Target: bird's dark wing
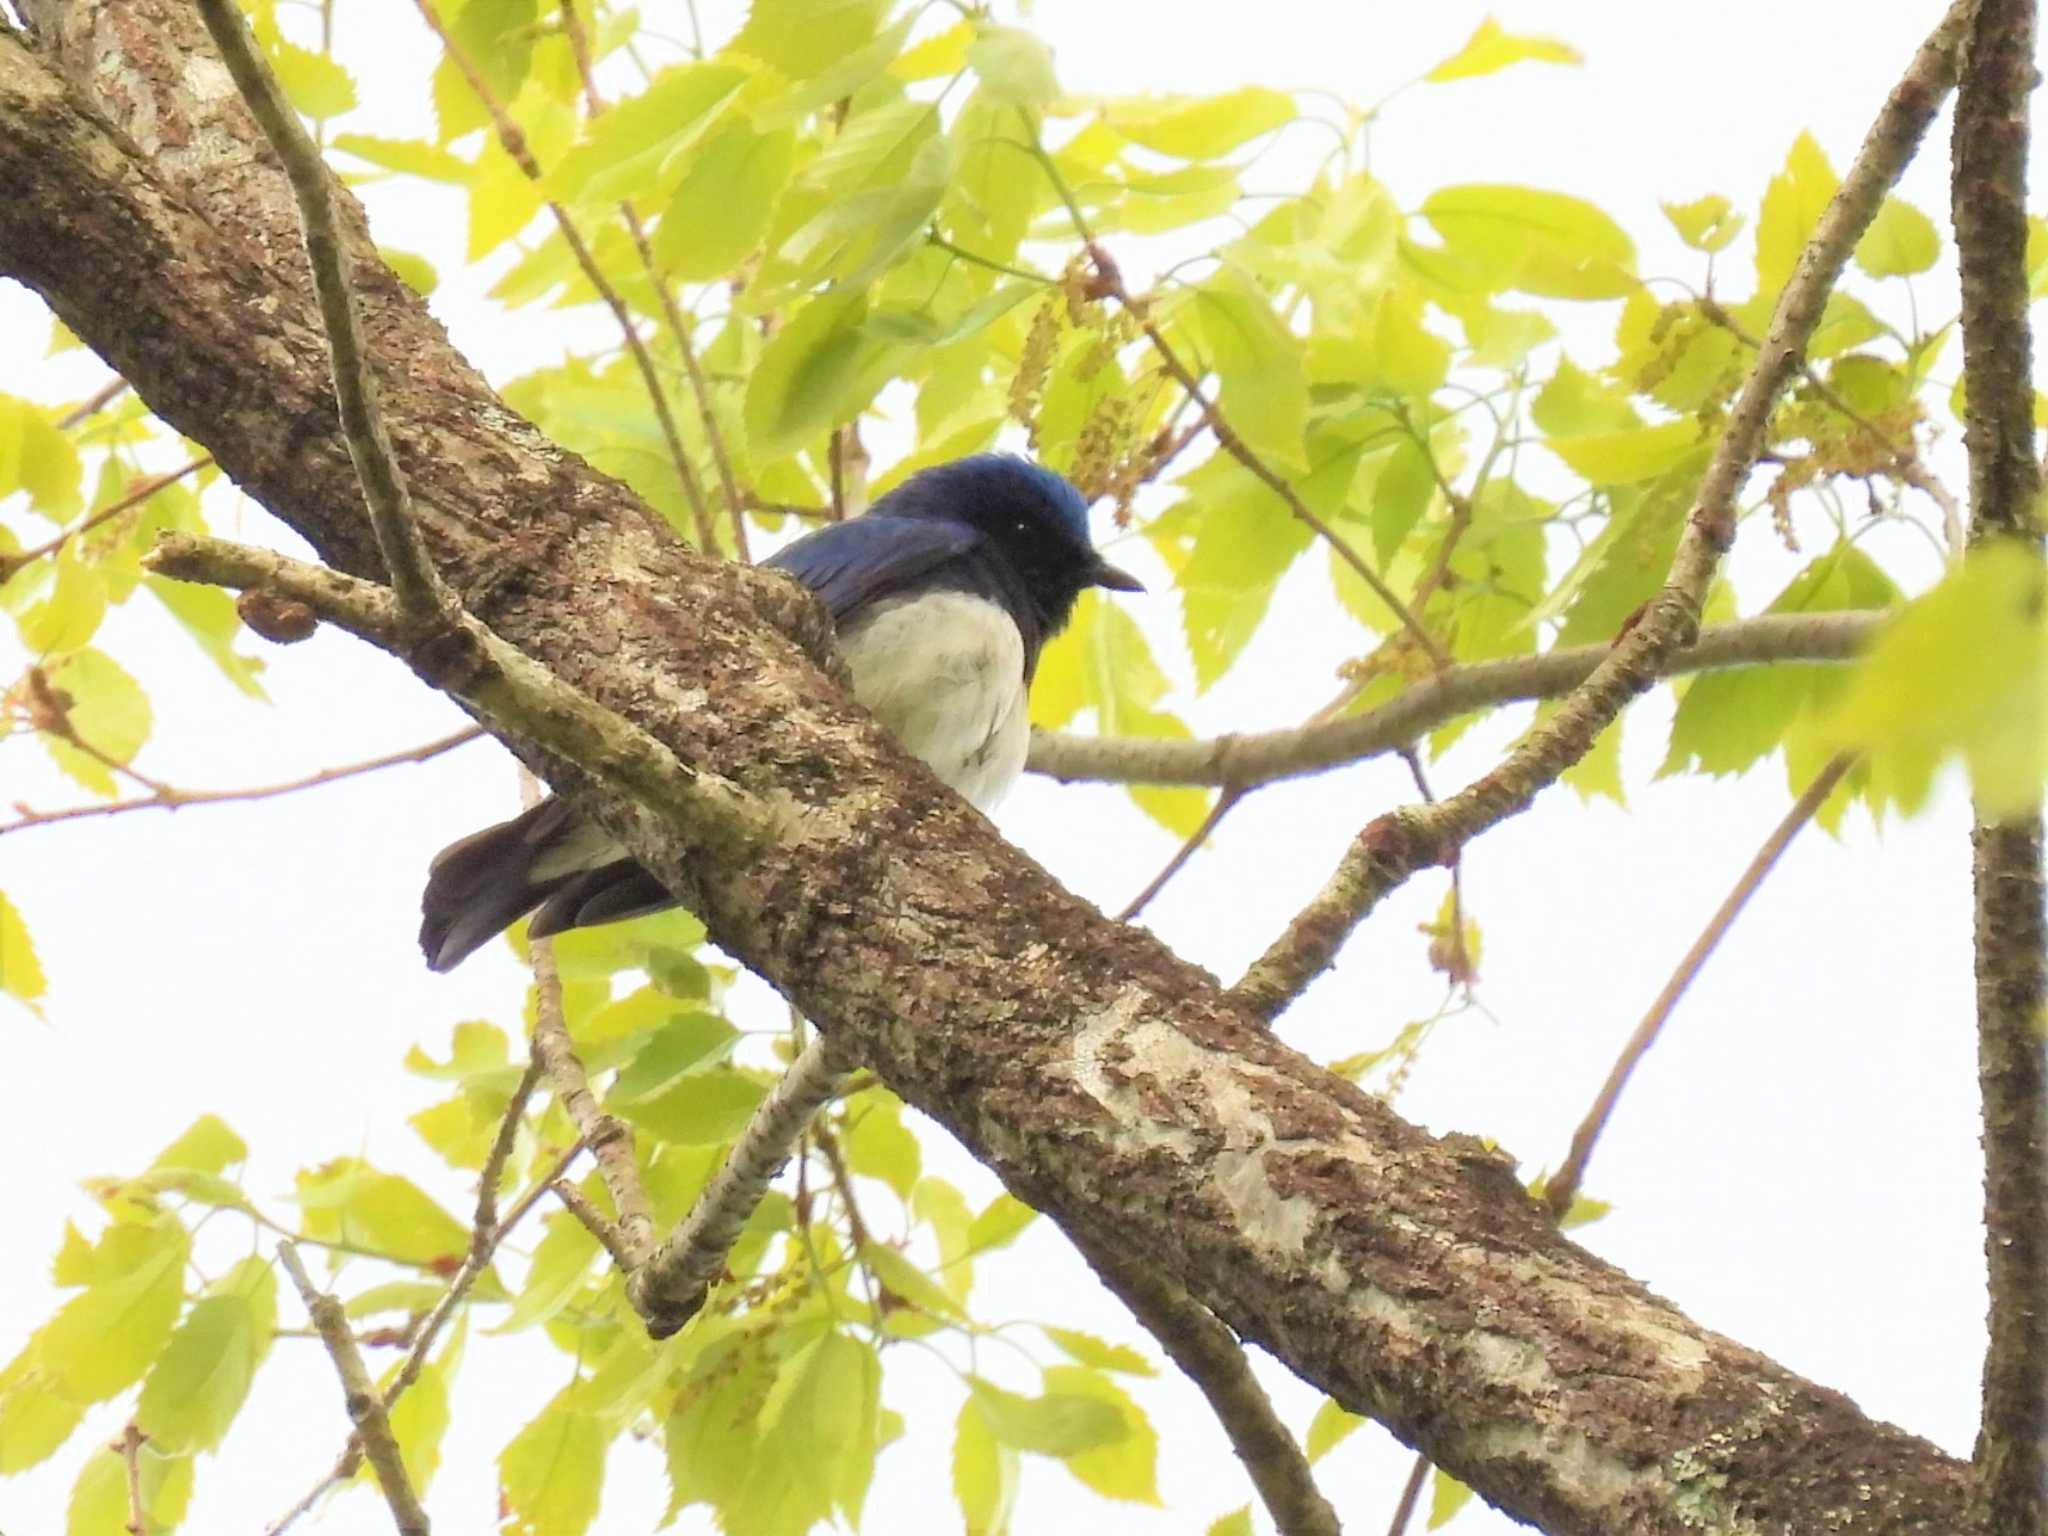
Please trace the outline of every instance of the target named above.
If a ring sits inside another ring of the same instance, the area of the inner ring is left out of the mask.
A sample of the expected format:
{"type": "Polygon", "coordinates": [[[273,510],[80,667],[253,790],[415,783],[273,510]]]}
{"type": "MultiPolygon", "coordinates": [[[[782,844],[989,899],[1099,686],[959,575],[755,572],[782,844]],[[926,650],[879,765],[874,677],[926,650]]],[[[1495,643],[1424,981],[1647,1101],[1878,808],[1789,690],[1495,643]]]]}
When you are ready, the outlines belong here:
{"type": "Polygon", "coordinates": [[[803,536],[762,563],[786,571],[818,594],[837,623],[862,606],[912,584],[943,563],[964,554],[981,542],[982,536],[969,525],[944,521],[871,515],[825,526],[803,536]]]}

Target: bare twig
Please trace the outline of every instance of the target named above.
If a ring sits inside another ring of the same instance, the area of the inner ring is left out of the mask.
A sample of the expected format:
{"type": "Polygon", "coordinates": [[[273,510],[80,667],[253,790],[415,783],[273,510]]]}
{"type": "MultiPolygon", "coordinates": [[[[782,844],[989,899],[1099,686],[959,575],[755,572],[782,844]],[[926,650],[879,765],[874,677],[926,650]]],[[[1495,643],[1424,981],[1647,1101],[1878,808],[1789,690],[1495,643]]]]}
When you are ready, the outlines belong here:
{"type": "Polygon", "coordinates": [[[285,169],[298,202],[307,251],[331,357],[331,370],[342,427],[404,628],[421,633],[445,627],[457,610],[456,601],[432,565],[378,406],[376,383],[362,339],[346,252],[332,203],[330,178],[318,150],[262,62],[248,28],[231,0],[199,0],[200,13],[241,95],[285,169]]]}
{"type": "Polygon", "coordinates": [[[631,1250],[620,1225],[609,1217],[575,1185],[566,1180],[558,1179],[552,1185],[552,1192],[609,1254],[622,1273],[631,1275],[640,1261],[631,1250]]]}
{"type": "Polygon", "coordinates": [[[1388,1536],[1404,1536],[1418,1503],[1432,1464],[1427,1455],[1416,1455],[1388,1528],[1388,1536]]]}
{"type": "MultiPolygon", "coordinates": [[[[2038,788],[2024,813],[1994,817],[1979,803],[1972,832],[1978,1057],[1985,1165],[1985,1247],[1990,1305],[1971,1511],[1996,1536],[2039,1536],[2048,1531],[2048,1041],[2048,871],[2044,871],[2043,822],[2038,788]]],[[[1999,543],[2027,551],[2039,569],[2043,545],[2033,411],[2027,216],[2028,101],[2036,82],[2034,0],[1981,0],[1964,57],[1953,137],[1952,204],[1959,258],[1972,550],[1999,543]]]]}
{"type": "MultiPolygon", "coordinates": [[[[1425,678],[1383,705],[1357,715],[1314,719],[1301,727],[1204,739],[1085,736],[1037,733],[1031,743],[1028,768],[1059,780],[1250,787],[1320,772],[1395,750],[1451,719],[1487,705],[1560,696],[1585,682],[1613,649],[1607,644],[1591,644],[1524,657],[1461,665],[1425,678]]],[[[1812,614],[1767,615],[1702,628],[1693,644],[1668,654],[1658,675],[1670,676],[1778,661],[1846,661],[1860,654],[1885,615],[1867,610],[1812,614]]]]}
{"type": "Polygon", "coordinates": [[[1545,1181],[1544,1198],[1554,1218],[1562,1220],[1577,1195],[1591,1155],[1635,1067],[1654,1044],[1680,999],[1798,832],[1808,823],[1854,762],[1852,754],[1838,754],[1823,767],[1776,826],[1681,961],[1624,1046],[1594,1102],[1575,1131],[1562,1166],[1545,1181]]]}
{"type": "MultiPolygon", "coordinates": [[[[623,341],[640,374],[679,481],[690,505],[699,548],[709,554],[716,554],[715,538],[703,489],[690,462],[652,358],[624,300],[604,274],[566,208],[551,198],[545,203],[581,271],[614,316],[623,341]]],[[[521,131],[428,0],[415,0],[416,8],[490,118],[502,149],[531,181],[541,182],[544,173],[521,131]]]]}
{"type": "Polygon", "coordinates": [[[180,468],[147,478],[136,485],[129,493],[37,546],[11,554],[0,552],[0,583],[4,583],[20,570],[36,560],[57,553],[68,542],[139,506],[165,488],[213,463],[211,455],[201,455],[180,468]]]}
{"type": "Polygon", "coordinates": [[[1249,791],[1233,786],[1224,789],[1203,820],[1158,872],[1117,915],[1117,921],[1126,922],[1134,920],[1185,866],[1213,834],[1221,822],[1249,791]]]}
{"type": "Polygon", "coordinates": [[[320,771],[276,784],[233,790],[189,790],[167,785],[145,797],[39,812],[17,803],[18,820],[0,825],[0,836],[37,826],[141,810],[175,810],[185,806],[255,801],[285,795],[402,764],[422,763],[485,735],[481,728],[471,726],[418,747],[320,771]]]}
{"type": "Polygon", "coordinates": [[[1162,1270],[1069,1231],[1068,1235],[1098,1276],[1200,1390],[1244,1466],[1280,1536],[1336,1536],[1341,1527],[1334,1510],[1316,1486],[1306,1457],[1252,1372],[1243,1349],[1229,1329],[1162,1270]]]}
{"type": "Polygon", "coordinates": [[[1324,887],[1239,981],[1232,994],[1250,1012],[1269,1022],[1333,961],[1346,938],[1380,900],[1420,868],[1446,862],[1473,837],[1521,811],[1585,754],[1626,705],[1667,670],[1669,656],[1697,638],[1700,607],[1735,529],[1736,497],[1758,458],[1773,401],[1795,372],[1832,286],[1887,191],[1914,152],[1954,79],[1958,41],[1977,0],[1956,0],[1890,94],[1782,292],[1759,354],[1732,406],[1661,591],[1647,604],[1588,678],[1489,773],[1436,806],[1412,806],[1381,816],[1362,830],[1324,887]]]}
{"type": "Polygon", "coordinates": [[[67,431],[79,425],[106,407],[130,388],[128,380],[116,375],[97,391],[61,416],[56,423],[58,430],[67,431]]]}
{"type": "Polygon", "coordinates": [[[699,1311],[743,1225],[815,1114],[841,1091],[847,1069],[827,1038],[814,1038],[758,1107],[719,1170],[706,1185],[693,1208],[652,1259],[629,1276],[628,1295],[654,1338],[668,1338],[699,1311]]]}
{"type": "Polygon", "coordinates": [[[348,1413],[401,1536],[428,1536],[430,1525],[408,1475],[381,1396],[376,1390],[349,1329],[344,1308],[334,1297],[317,1290],[291,1242],[282,1242],[278,1248],[279,1257],[301,1295],[342,1382],[348,1413]]]}

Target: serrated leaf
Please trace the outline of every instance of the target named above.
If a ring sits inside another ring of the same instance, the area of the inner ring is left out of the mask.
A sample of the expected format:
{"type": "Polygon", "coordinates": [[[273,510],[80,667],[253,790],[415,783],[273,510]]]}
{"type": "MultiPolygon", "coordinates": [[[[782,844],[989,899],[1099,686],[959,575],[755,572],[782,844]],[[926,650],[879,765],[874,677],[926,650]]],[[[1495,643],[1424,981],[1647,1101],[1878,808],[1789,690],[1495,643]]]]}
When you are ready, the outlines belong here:
{"type": "Polygon", "coordinates": [[[1687,203],[1662,202],[1660,206],[1686,246],[1707,253],[1719,252],[1734,240],[1746,223],[1746,216],[1735,210],[1726,197],[1711,194],[1687,203]]]}
{"type": "Polygon", "coordinates": [[[410,1180],[376,1169],[358,1158],[342,1157],[299,1174],[295,1182],[308,1236],[364,1248],[406,1263],[431,1264],[459,1257],[469,1246],[469,1231],[410,1180]]]}
{"type": "Polygon", "coordinates": [[[152,1165],[155,1169],[189,1169],[211,1174],[221,1174],[229,1165],[246,1161],[248,1149],[244,1140],[223,1121],[213,1114],[203,1114],[160,1152],[152,1165]]]}
{"type": "Polygon", "coordinates": [[[670,201],[655,236],[654,246],[660,269],[673,278],[696,281],[718,278],[732,271],[755,250],[770,226],[777,202],[790,179],[795,164],[795,137],[788,128],[759,133],[746,123],[732,123],[707,142],[697,154],[670,201]]]}
{"type": "Polygon", "coordinates": [[[342,133],[333,138],[331,148],[358,158],[369,164],[417,178],[454,185],[466,184],[473,176],[472,165],[446,149],[421,139],[398,139],[358,133],[342,133]]]}
{"type": "Polygon", "coordinates": [[[1051,103],[1059,93],[1050,49],[1037,36],[1023,28],[991,25],[979,29],[966,53],[966,63],[979,75],[986,90],[996,99],[1020,107],[1041,108],[1051,103]]]}
{"type": "Polygon", "coordinates": [[[136,1409],[136,1421],[159,1447],[182,1453],[216,1448],[247,1397],[256,1370],[269,1351],[276,1323],[276,1281],[268,1262],[252,1257],[239,1262],[212,1285],[181,1322],[145,1380],[136,1409]]]}
{"type": "MultiPolygon", "coordinates": [[[[423,1363],[408,1390],[389,1411],[390,1426],[403,1463],[416,1492],[424,1497],[441,1462],[441,1445],[451,1421],[449,1381],[454,1361],[459,1358],[459,1336],[443,1349],[439,1357],[423,1363]]],[[[374,1481],[374,1470],[365,1465],[358,1476],[365,1481],[374,1481]]],[[[386,1390],[399,1367],[395,1364],[379,1388],[386,1390]]]]}
{"type": "Polygon", "coordinates": [[[1192,316],[1201,329],[1207,360],[1219,376],[1219,408],[1232,427],[1250,446],[1285,467],[1300,469],[1308,466],[1304,441],[1309,402],[1303,341],[1286,327],[1259,289],[1225,269],[1193,291],[1192,316]]]}
{"type": "Polygon", "coordinates": [[[1854,249],[1856,262],[1866,273],[1877,278],[1913,275],[1932,269],[1940,254],[1940,238],[1933,222],[1925,213],[1896,195],[1888,195],[1854,249]]]}
{"type": "Polygon", "coordinates": [[[627,1121],[663,1141],[686,1146],[705,1146],[731,1141],[742,1130],[768,1090],[757,1077],[732,1067],[686,1074],[649,1096],[628,1101],[608,1099],[606,1103],[627,1121]]]}
{"type": "Polygon", "coordinates": [[[569,1408],[558,1397],[523,1427],[498,1456],[501,1495],[511,1515],[506,1529],[538,1536],[582,1536],[595,1517],[600,1497],[608,1437],[596,1416],[569,1408]]]}
{"type": "Polygon", "coordinates": [[[1144,1376],[1156,1376],[1156,1369],[1142,1353],[1126,1345],[1113,1343],[1082,1331],[1042,1324],[1041,1328],[1052,1342],[1077,1363],[1097,1370],[1122,1372],[1144,1376]]]}
{"type": "Polygon", "coordinates": [[[1771,180],[1762,201],[1756,235],[1756,264],[1759,295],[1774,295],[1790,277],[1805,246],[1840,183],[1813,135],[1802,132],[1791,147],[1784,168],[1771,180]]]}
{"type": "Polygon", "coordinates": [[[71,698],[67,716],[72,730],[95,751],[90,754],[48,731],[41,736],[46,749],[61,770],[95,793],[111,798],[117,789],[113,774],[102,758],[126,764],[148,737],[151,721],[149,702],[137,683],[117,662],[96,648],[86,647],[65,656],[47,671],[51,685],[71,698]]]}
{"type": "Polygon", "coordinates": [[[1432,1493],[1426,1529],[1435,1530],[1449,1522],[1471,1497],[1471,1489],[1440,1469],[1434,1469],[1432,1475],[1432,1493]]]}
{"type": "Polygon", "coordinates": [[[730,45],[732,50],[766,62],[793,80],[803,80],[828,69],[836,62],[867,44],[874,37],[887,0],[751,0],[746,23],[730,45]]]}
{"type": "Polygon", "coordinates": [[[1567,194],[1507,184],[1474,184],[1440,189],[1424,200],[1421,210],[1453,256],[1467,262],[1493,286],[1564,299],[1624,298],[1636,288],[1634,242],[1608,214],[1589,202],[1567,194]]]}
{"type": "Polygon", "coordinates": [[[1666,473],[1702,452],[1704,437],[1698,420],[1682,419],[1616,431],[1591,433],[1567,437],[1544,437],[1543,444],[1588,482],[1598,485],[1621,485],[1651,479],[1666,473]]]}
{"type": "Polygon", "coordinates": [[[281,39],[268,51],[271,68],[295,110],[317,120],[337,116],[353,109],[357,103],[356,85],[346,68],[328,54],[314,52],[281,39]]]}
{"type": "Polygon", "coordinates": [[[1131,1432],[1119,1407],[1095,1392],[1049,1391],[1037,1397],[1025,1397],[977,1377],[969,1377],[969,1384],[991,1433],[1003,1444],[1021,1450],[1066,1459],[1124,1440],[1131,1432]]]}
{"type": "Polygon", "coordinates": [[[1506,32],[1491,16],[1485,18],[1464,45],[1455,53],[1440,62],[1422,77],[1427,81],[1441,83],[1490,74],[1520,62],[1529,61],[1576,65],[1584,62],[1580,53],[1567,43],[1551,38],[1506,32]]]}
{"type": "Polygon", "coordinates": [[[25,924],[18,910],[4,893],[0,891],[0,991],[40,1013],[38,1002],[47,992],[47,980],[25,924]]]}
{"type": "Polygon", "coordinates": [[[596,1240],[577,1218],[564,1210],[547,1216],[544,1235],[536,1246],[524,1282],[509,1314],[492,1332],[515,1332],[552,1318],[575,1296],[601,1250],[596,1240]]]}
{"type": "Polygon", "coordinates": [[[0,1374],[0,1475],[12,1475],[43,1462],[66,1442],[83,1418],[86,1409],[56,1391],[51,1372],[36,1358],[41,1337],[35,1334],[0,1374]]]}
{"type": "Polygon", "coordinates": [[[722,110],[752,78],[750,70],[730,62],[704,61],[674,66],[660,73],[644,91],[612,108],[591,125],[587,134],[544,179],[546,195],[565,200],[608,202],[659,194],[668,184],[667,170],[718,121],[722,110]]]}
{"type": "Polygon", "coordinates": [[[1043,1372],[1048,1396],[1066,1394],[1110,1408],[1118,1415],[1123,1431],[1119,1437],[1066,1455],[1064,1460],[1069,1472],[1090,1489],[1109,1498],[1158,1505],[1160,1501],[1156,1485],[1157,1435],[1145,1413],[1121,1387],[1105,1375],[1082,1366],[1050,1366],[1043,1372]]]}
{"type": "Polygon", "coordinates": [[[19,620],[19,639],[25,649],[39,655],[59,654],[84,648],[96,634],[108,606],[108,587],[99,569],[79,556],[75,541],[60,548],[52,564],[54,573],[42,600],[30,606],[19,620]]]}
{"type": "Polygon", "coordinates": [[[884,1089],[876,1088],[864,1091],[846,1105],[846,1129],[842,1138],[848,1165],[854,1173],[883,1181],[902,1199],[908,1198],[920,1175],[921,1151],[917,1138],[903,1123],[901,1101],[884,1089]]]}
{"type": "Polygon", "coordinates": [[[1194,662],[1197,690],[1206,690],[1228,670],[1263,620],[1280,577],[1308,545],[1314,535],[1266,487],[1234,461],[1219,453],[1181,482],[1197,501],[1193,547],[1180,571],[1183,629],[1194,662]]]}
{"type": "Polygon", "coordinates": [[[966,1250],[970,1255],[1005,1246],[1024,1231],[1036,1217],[1036,1212],[1023,1202],[1005,1192],[997,1195],[972,1220],[966,1232],[966,1250]]]}
{"type": "Polygon", "coordinates": [[[66,521],[83,507],[82,465],[75,443],[55,426],[44,409],[26,400],[0,393],[0,499],[17,490],[26,491],[32,506],[54,521],[66,521]]]}
{"type": "Polygon", "coordinates": [[[1325,1398],[1313,1418],[1304,1441],[1304,1451],[1311,1464],[1319,1460],[1365,1423],[1365,1418],[1346,1410],[1333,1399],[1325,1398]]]}
{"type": "Polygon", "coordinates": [[[268,696],[258,680],[266,665],[264,658],[236,651],[233,643],[244,632],[232,598],[218,588],[146,575],[142,583],[235,688],[250,698],[267,701],[268,696]]]}
{"type": "Polygon", "coordinates": [[[1150,150],[1192,161],[1217,157],[1292,120],[1298,114],[1293,98],[1284,92],[1261,86],[1249,86],[1207,97],[1173,96],[1123,99],[1109,104],[1103,116],[1121,136],[1150,150]]]}
{"type": "MultiPolygon", "coordinates": [[[[468,0],[455,13],[451,34],[457,49],[480,75],[496,102],[508,103],[518,96],[531,64],[536,15],[535,0],[468,0]]],[[[451,57],[444,57],[434,71],[432,89],[440,141],[444,143],[474,129],[490,126],[489,114],[451,57]]]]}
{"type": "Polygon", "coordinates": [[[751,452],[763,456],[796,448],[805,438],[851,418],[871,400],[889,375],[900,346],[872,337],[865,328],[869,308],[865,294],[834,292],[813,299],[797,310],[769,341],[746,387],[745,418],[751,452]]]}
{"type": "Polygon", "coordinates": [[[1017,1449],[997,1439],[975,1394],[965,1397],[956,1419],[951,1461],[952,1487],[970,1536],[1000,1536],[1007,1531],[1017,1495],[1020,1473],[1017,1449]]]}
{"type": "MultiPolygon", "coordinates": [[[[135,1532],[127,1464],[121,1452],[104,1446],[85,1461],[74,1484],[66,1518],[66,1536],[111,1536],[124,1532],[135,1532]]],[[[191,1493],[193,1465],[189,1455],[168,1456],[146,1442],[137,1451],[137,1481],[142,1517],[139,1536],[166,1536],[182,1522],[191,1493]]]]}
{"type": "Polygon", "coordinates": [[[147,1222],[123,1222],[109,1227],[94,1250],[92,1283],[66,1303],[40,1334],[39,1357],[69,1399],[86,1405],[114,1395],[141,1377],[162,1352],[184,1302],[183,1269],[189,1246],[186,1231],[172,1216],[164,1215],[147,1222]]]}

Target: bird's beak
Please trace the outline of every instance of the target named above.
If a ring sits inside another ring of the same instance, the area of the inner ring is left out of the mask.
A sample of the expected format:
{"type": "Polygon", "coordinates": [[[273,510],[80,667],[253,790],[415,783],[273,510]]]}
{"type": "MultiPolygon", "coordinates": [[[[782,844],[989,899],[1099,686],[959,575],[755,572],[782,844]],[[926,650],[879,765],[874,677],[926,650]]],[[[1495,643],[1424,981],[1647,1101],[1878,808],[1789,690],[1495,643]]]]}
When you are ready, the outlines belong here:
{"type": "Polygon", "coordinates": [[[1087,581],[1089,585],[1127,592],[1139,592],[1144,590],[1142,583],[1133,576],[1103,560],[1098,556],[1087,570],[1087,581]]]}

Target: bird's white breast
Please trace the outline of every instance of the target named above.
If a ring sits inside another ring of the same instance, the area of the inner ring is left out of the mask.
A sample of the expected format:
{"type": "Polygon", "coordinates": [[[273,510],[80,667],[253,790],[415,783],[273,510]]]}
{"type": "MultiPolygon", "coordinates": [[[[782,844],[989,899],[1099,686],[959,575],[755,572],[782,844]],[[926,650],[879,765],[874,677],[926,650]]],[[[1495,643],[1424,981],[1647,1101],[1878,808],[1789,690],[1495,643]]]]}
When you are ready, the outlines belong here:
{"type": "Polygon", "coordinates": [[[1021,773],[1028,746],[1029,727],[1022,638],[1012,618],[996,603],[964,593],[936,592],[874,604],[844,628],[839,638],[850,668],[856,697],[910,753],[926,763],[943,781],[984,810],[993,805],[1021,773]]]}

